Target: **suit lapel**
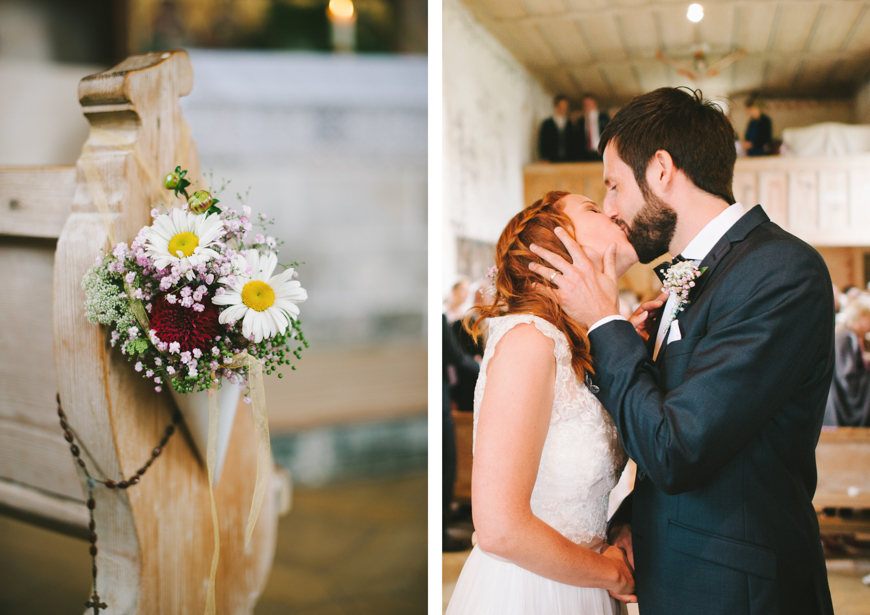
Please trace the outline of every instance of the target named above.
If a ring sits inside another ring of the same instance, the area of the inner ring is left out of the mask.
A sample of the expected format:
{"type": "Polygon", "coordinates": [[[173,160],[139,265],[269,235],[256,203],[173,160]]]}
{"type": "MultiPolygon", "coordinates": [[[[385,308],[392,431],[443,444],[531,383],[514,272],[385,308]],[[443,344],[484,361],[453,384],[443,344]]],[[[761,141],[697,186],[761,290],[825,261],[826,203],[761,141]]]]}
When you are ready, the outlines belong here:
{"type": "MultiPolygon", "coordinates": [[[[687,311],[694,304],[714,275],[716,269],[730,251],[733,245],[745,239],[748,234],[759,225],[769,221],[768,217],[759,204],[743,215],[714,246],[713,248],[702,261],[699,268],[707,268],[698,279],[690,295],[690,302],[686,307],[687,311]]],[[[661,314],[656,327],[656,331],[651,337],[651,344],[647,346],[651,357],[654,350],[656,336],[661,325],[661,314]]],[[[660,365],[666,350],[667,338],[664,338],[655,363],[660,365]]]]}
{"type": "Polygon", "coordinates": [[[702,261],[699,268],[707,268],[698,280],[690,296],[692,304],[696,301],[713,276],[717,267],[731,250],[733,245],[743,240],[753,230],[760,225],[770,220],[759,204],[757,205],[739,219],[714,246],[708,254],[702,261]]]}

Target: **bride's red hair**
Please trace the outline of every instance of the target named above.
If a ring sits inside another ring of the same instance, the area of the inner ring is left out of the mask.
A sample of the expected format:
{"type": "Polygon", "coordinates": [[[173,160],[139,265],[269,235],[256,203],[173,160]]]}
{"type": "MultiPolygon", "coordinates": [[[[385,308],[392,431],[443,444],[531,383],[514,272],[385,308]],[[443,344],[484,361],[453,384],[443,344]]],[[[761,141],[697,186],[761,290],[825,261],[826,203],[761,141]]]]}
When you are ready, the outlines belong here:
{"type": "Polygon", "coordinates": [[[562,331],[568,339],[572,354],[572,366],[578,377],[582,380],[586,372],[593,372],[586,329],[567,317],[560,305],[542,287],[556,288],[554,285],[529,269],[529,263],[534,262],[550,267],[547,263],[530,251],[528,246],[533,243],[559,255],[569,262],[573,261],[564,246],[553,232],[556,227],[562,227],[574,238],[573,222],[564,211],[562,199],[570,193],[562,191],[552,191],[511,219],[502,233],[496,246],[495,261],[497,272],[494,282],[496,294],[491,305],[475,306],[466,318],[464,325],[476,340],[482,333],[485,318],[516,314],[531,313],[548,321],[562,331]]]}

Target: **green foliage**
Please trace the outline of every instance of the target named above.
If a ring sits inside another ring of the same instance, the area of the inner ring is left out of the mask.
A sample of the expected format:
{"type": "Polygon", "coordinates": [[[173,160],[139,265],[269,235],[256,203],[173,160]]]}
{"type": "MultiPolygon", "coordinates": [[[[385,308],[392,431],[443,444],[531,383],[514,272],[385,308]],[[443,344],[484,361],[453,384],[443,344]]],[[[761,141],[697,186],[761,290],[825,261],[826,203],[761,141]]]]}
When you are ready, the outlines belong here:
{"type": "Polygon", "coordinates": [[[119,279],[109,272],[105,264],[101,263],[91,267],[82,279],[82,288],[86,291],[85,310],[85,315],[90,322],[108,325],[132,316],[122,284],[119,279]]]}
{"type": "Polygon", "coordinates": [[[128,342],[126,346],[127,352],[131,355],[138,355],[143,353],[147,351],[152,345],[146,340],[142,338],[135,338],[128,342]]]}

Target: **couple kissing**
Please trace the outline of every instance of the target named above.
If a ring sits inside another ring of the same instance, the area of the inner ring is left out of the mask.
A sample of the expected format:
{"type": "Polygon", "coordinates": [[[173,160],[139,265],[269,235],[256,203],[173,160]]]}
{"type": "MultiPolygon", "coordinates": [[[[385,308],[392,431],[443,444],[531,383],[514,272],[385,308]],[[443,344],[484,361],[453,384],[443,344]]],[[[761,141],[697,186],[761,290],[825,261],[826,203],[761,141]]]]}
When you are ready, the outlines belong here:
{"type": "Polygon", "coordinates": [[[487,334],[474,403],[473,517],[478,540],[463,569],[447,610],[448,615],[482,614],[614,615],[636,600],[642,615],[833,614],[813,497],[816,485],[815,453],[834,365],[834,309],[829,272],[819,253],[769,220],[761,205],[746,207],[734,201],[732,186],[736,150],[734,130],[721,110],[692,90],[663,88],[635,98],[612,119],[599,138],[607,193],[601,207],[581,195],[554,191],[513,217],[497,242],[494,303],[479,307],[467,322],[474,335],[487,334]],[[648,263],[668,252],[675,259],[659,269],[665,292],[626,319],[619,315],[617,279],[637,262],[648,263]],[[608,522],[608,497],[630,456],[638,466],[635,488],[608,522]]]}

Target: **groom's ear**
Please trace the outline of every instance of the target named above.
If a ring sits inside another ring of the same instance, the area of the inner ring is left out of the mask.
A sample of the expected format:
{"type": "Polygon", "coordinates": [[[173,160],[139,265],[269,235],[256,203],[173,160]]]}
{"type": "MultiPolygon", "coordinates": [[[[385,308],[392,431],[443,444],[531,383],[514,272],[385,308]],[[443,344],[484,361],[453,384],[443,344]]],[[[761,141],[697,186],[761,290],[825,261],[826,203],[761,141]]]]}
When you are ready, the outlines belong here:
{"type": "Polygon", "coordinates": [[[669,152],[665,150],[657,150],[651,160],[647,170],[647,177],[648,185],[658,187],[657,193],[662,194],[667,193],[673,184],[679,170],[675,167],[674,162],[669,152]]]}

